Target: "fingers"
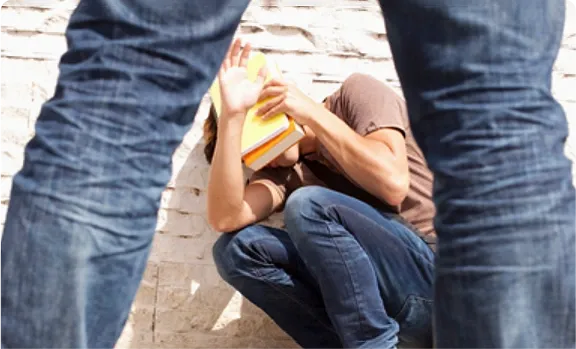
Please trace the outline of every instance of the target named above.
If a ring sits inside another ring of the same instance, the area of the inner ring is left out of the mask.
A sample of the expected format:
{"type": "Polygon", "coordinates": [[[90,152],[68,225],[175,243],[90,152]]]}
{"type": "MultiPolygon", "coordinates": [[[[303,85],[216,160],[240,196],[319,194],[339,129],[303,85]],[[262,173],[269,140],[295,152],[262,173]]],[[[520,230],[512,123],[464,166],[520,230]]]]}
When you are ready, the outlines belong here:
{"type": "Polygon", "coordinates": [[[266,119],[279,113],[278,112],[278,111],[283,104],[285,97],[284,95],[280,95],[271,99],[258,109],[257,114],[258,115],[259,115],[264,119],[266,119]]]}
{"type": "Polygon", "coordinates": [[[282,80],[278,78],[273,78],[265,84],[264,88],[266,88],[270,86],[286,86],[286,83],[282,80]]]}
{"type": "MultiPolygon", "coordinates": [[[[268,74],[268,69],[264,64],[259,70],[255,81],[256,83],[264,85],[264,82],[268,74]]],[[[263,85],[262,87],[264,87],[263,85]]]]}
{"type": "Polygon", "coordinates": [[[287,93],[287,87],[283,86],[268,86],[263,89],[259,97],[258,101],[262,101],[268,98],[277,96],[283,94],[287,93]]]}
{"type": "Polygon", "coordinates": [[[234,67],[239,65],[240,56],[240,52],[242,49],[242,43],[240,39],[236,39],[233,44],[231,48],[230,55],[230,67],[234,67]]]}
{"type": "Polygon", "coordinates": [[[282,101],[276,105],[267,112],[262,117],[263,120],[266,120],[277,115],[282,112],[283,112],[284,104],[284,102],[282,101]]]}
{"type": "Polygon", "coordinates": [[[241,53],[238,64],[241,67],[246,67],[249,57],[251,51],[251,47],[250,43],[246,43],[241,53]]]}

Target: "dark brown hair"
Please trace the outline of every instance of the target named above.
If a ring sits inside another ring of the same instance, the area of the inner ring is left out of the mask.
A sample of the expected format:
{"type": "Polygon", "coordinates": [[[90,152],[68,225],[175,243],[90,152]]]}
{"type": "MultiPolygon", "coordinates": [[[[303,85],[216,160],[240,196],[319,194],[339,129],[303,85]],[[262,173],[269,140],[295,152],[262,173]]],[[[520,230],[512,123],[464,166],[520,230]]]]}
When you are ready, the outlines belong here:
{"type": "Polygon", "coordinates": [[[217,116],[215,108],[213,104],[210,105],[209,113],[204,123],[203,130],[203,137],[205,145],[204,148],[204,154],[206,159],[209,164],[211,164],[217,140],[217,116]]]}

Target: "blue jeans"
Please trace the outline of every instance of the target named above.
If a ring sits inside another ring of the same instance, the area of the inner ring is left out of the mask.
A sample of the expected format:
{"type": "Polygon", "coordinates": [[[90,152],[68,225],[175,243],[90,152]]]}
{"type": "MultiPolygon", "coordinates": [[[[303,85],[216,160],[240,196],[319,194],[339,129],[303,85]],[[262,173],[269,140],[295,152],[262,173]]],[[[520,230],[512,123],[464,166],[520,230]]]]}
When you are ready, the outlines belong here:
{"type": "MultiPolygon", "coordinates": [[[[435,176],[436,225],[439,238],[435,272],[435,344],[440,347],[575,347],[575,197],[569,160],[562,153],[568,130],[564,113],[550,92],[551,69],[561,41],[565,0],[380,0],[386,19],[387,33],[408,106],[412,129],[435,176]]],[[[2,345],[6,347],[112,347],[120,334],[139,284],[149,251],[162,190],[169,179],[171,155],[188,129],[201,99],[214,78],[248,1],[150,0],[82,0],[72,16],[66,34],[69,48],[60,61],[60,72],[54,96],[43,105],[36,126],[36,134],[26,147],[24,166],[14,179],[2,242],[2,345]]]]}
{"type": "Polygon", "coordinates": [[[299,189],[290,196],[285,207],[286,231],[260,225],[249,226],[235,233],[223,234],[214,246],[213,255],[220,275],[247,298],[262,309],[301,346],[309,348],[363,347],[368,348],[393,348],[400,342],[403,346],[421,348],[432,347],[432,293],[434,254],[421,238],[392,215],[383,214],[370,206],[353,198],[324,188],[311,186],[299,189]]]}

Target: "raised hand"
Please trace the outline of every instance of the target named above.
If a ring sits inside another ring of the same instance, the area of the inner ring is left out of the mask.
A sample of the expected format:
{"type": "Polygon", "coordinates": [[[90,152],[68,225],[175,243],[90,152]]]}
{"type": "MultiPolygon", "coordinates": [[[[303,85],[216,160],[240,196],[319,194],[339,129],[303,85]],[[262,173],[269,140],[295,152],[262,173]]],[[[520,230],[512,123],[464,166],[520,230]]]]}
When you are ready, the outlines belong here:
{"type": "Polygon", "coordinates": [[[218,75],[222,104],[222,115],[240,116],[244,117],[248,109],[256,103],[263,87],[267,71],[265,67],[260,70],[255,81],[251,81],[248,77],[247,64],[250,55],[251,47],[249,43],[243,46],[241,39],[235,39],[230,48],[223,62],[218,75]]]}

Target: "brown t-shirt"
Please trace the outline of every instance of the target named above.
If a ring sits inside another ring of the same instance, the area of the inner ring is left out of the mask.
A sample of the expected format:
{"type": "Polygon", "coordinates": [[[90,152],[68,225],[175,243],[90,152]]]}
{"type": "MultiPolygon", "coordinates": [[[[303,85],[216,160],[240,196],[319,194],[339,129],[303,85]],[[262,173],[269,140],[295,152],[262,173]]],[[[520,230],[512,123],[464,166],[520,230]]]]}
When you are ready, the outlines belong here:
{"type": "Polygon", "coordinates": [[[405,138],[410,174],[410,190],[401,205],[393,207],[376,198],[352,182],[340,171],[340,167],[327,150],[321,144],[316,153],[305,156],[292,168],[265,168],[253,174],[250,181],[263,183],[277,192],[284,201],[295,190],[302,186],[315,185],[327,187],[359,199],[379,209],[397,213],[405,220],[414,226],[428,243],[435,244],[436,238],[433,226],[433,220],[435,209],[431,199],[433,177],[427,166],[423,156],[411,133],[405,103],[402,98],[384,83],[368,75],[356,73],[347,78],[339,89],[327,99],[327,106],[330,111],[341,119],[351,128],[361,136],[365,136],[375,131],[385,128],[393,128],[402,133],[405,138]]]}

